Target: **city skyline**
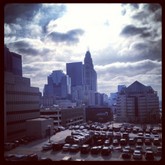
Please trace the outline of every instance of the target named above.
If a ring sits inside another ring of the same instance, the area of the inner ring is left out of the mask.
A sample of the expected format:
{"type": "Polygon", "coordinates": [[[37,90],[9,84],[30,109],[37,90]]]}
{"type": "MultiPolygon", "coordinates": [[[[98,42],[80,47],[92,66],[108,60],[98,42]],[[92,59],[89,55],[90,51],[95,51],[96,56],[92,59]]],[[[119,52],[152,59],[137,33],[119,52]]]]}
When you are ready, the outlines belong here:
{"type": "Polygon", "coordinates": [[[39,87],[42,93],[47,76],[54,70],[63,70],[66,74],[66,63],[77,62],[82,62],[87,49],[89,49],[93,60],[94,68],[97,72],[98,86],[98,92],[109,94],[117,91],[117,85],[124,85],[128,86],[137,80],[148,86],[152,86],[154,90],[158,91],[159,99],[161,101],[162,93],[162,86],[161,82],[162,78],[162,61],[161,42],[162,38],[161,27],[161,15],[162,10],[160,4],[133,4],[135,3],[129,4],[72,4],[39,4],[9,4],[5,6],[4,41],[9,50],[22,55],[23,76],[31,79],[31,84],[34,86],[39,87]]]}

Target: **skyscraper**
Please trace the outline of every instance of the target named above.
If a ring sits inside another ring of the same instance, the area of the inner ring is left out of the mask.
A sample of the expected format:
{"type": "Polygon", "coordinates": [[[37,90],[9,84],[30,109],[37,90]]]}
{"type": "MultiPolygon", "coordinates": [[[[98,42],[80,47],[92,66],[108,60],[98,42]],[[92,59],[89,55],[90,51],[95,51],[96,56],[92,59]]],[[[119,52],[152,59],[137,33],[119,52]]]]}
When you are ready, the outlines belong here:
{"type": "Polygon", "coordinates": [[[66,64],[66,68],[67,76],[68,74],[71,79],[71,85],[72,87],[77,86],[83,85],[84,83],[83,70],[83,66],[82,62],[76,62],[72,63],[68,63],[66,64]]]}
{"type": "Polygon", "coordinates": [[[71,86],[72,100],[77,102],[77,104],[81,104],[84,96],[84,81],[83,66],[82,62],[76,62],[72,63],[67,63],[66,66],[67,76],[68,74],[70,78],[71,76],[71,86]]]}
{"type": "Polygon", "coordinates": [[[95,91],[96,93],[97,89],[97,74],[95,70],[94,69],[92,60],[91,55],[89,51],[87,51],[85,55],[84,62],[84,79],[85,89],[95,91]]]}
{"type": "Polygon", "coordinates": [[[4,70],[12,73],[16,75],[18,75],[22,76],[22,59],[21,55],[17,54],[13,52],[10,52],[8,48],[5,46],[4,47],[4,68],[5,66],[4,70]]]}
{"type": "Polygon", "coordinates": [[[43,94],[44,97],[49,97],[64,98],[68,98],[71,93],[71,80],[69,76],[65,74],[64,74],[62,70],[56,70],[52,72],[53,73],[48,76],[48,84],[45,84],[43,94]]]}

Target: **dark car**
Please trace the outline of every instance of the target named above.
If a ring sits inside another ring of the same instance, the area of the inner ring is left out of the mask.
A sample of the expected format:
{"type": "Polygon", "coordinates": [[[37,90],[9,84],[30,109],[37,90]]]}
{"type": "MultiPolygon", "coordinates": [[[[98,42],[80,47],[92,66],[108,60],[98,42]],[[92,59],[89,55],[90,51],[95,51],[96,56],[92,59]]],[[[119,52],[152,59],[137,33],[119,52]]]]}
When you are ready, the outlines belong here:
{"type": "Polygon", "coordinates": [[[149,138],[145,139],[144,143],[146,144],[144,145],[151,145],[152,144],[151,139],[147,139],[149,138]]]}
{"type": "Polygon", "coordinates": [[[64,143],[53,143],[52,146],[53,151],[56,151],[61,150],[64,145],[64,143]]]}
{"type": "Polygon", "coordinates": [[[157,149],[156,154],[157,156],[161,156],[162,154],[162,146],[158,146],[157,149]]]}
{"type": "Polygon", "coordinates": [[[127,140],[122,138],[121,140],[120,138],[120,145],[123,146],[127,145],[127,140]]]}
{"type": "Polygon", "coordinates": [[[71,144],[65,143],[63,147],[62,148],[63,151],[69,151],[71,146],[71,144]]]}
{"type": "Polygon", "coordinates": [[[158,138],[154,138],[153,140],[153,144],[156,146],[159,146],[160,144],[160,140],[158,138]]]}
{"type": "Polygon", "coordinates": [[[104,155],[108,155],[112,152],[111,151],[110,147],[106,146],[104,146],[101,150],[101,154],[104,155]]]}
{"type": "Polygon", "coordinates": [[[38,161],[39,159],[37,154],[35,153],[30,154],[28,155],[27,160],[32,161],[38,161]]]}
{"type": "Polygon", "coordinates": [[[122,153],[122,158],[125,159],[130,159],[131,157],[131,152],[130,154],[129,150],[124,149],[122,153]]]}
{"type": "Polygon", "coordinates": [[[136,142],[138,146],[139,145],[143,145],[143,140],[140,138],[138,138],[136,142]]]}
{"type": "Polygon", "coordinates": [[[130,145],[135,145],[135,139],[133,138],[129,138],[128,143],[130,145]]]}
{"type": "Polygon", "coordinates": [[[101,148],[98,146],[94,146],[92,147],[91,148],[91,154],[98,154],[100,152],[101,148]]]}
{"type": "Polygon", "coordinates": [[[83,144],[80,149],[80,152],[83,154],[89,153],[90,149],[90,148],[89,144],[83,144]]]}
{"type": "Polygon", "coordinates": [[[154,155],[153,151],[146,151],[145,155],[145,159],[148,160],[154,160],[154,155]]]}
{"type": "Polygon", "coordinates": [[[78,152],[80,147],[79,146],[78,144],[72,144],[70,148],[70,151],[73,152],[78,152]]]}
{"type": "Polygon", "coordinates": [[[46,150],[44,151],[48,150],[51,150],[52,148],[52,143],[46,143],[42,146],[42,150],[46,150]]]}

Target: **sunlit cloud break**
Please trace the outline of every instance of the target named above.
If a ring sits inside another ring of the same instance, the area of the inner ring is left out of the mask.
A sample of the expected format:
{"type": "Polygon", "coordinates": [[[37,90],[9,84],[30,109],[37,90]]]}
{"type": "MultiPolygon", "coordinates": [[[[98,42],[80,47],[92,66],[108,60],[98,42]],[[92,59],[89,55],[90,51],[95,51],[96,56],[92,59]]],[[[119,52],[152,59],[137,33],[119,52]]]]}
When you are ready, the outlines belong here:
{"type": "Polygon", "coordinates": [[[22,3],[18,4],[8,4],[5,6],[4,21],[4,41],[9,50],[22,55],[23,65],[23,75],[30,78],[33,86],[39,87],[41,92],[42,91],[48,75],[54,70],[60,69],[66,72],[66,63],[79,61],[83,62],[86,50],[89,49],[92,57],[95,69],[98,75],[98,92],[109,94],[117,91],[117,85],[123,84],[127,86],[137,80],[146,85],[150,85],[157,91],[161,101],[162,93],[162,8],[160,4],[148,3],[126,3],[122,4],[118,3],[98,3],[79,4],[73,3],[69,4],[65,3],[61,4],[52,3],[37,3],[27,4],[22,3]]]}

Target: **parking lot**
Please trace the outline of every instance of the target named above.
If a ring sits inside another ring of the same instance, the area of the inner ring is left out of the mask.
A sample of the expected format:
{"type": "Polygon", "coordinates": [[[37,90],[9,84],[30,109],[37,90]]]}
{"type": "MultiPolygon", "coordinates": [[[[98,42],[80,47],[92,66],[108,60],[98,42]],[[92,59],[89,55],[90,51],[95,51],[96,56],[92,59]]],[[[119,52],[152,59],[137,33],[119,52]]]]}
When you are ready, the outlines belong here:
{"type": "MultiPolygon", "coordinates": [[[[140,148],[142,157],[139,161],[146,161],[146,150],[148,149],[152,151],[154,155],[154,161],[158,161],[161,160],[161,150],[158,154],[158,150],[162,145],[162,134],[160,130],[155,129],[159,127],[153,127],[152,129],[148,127],[142,131],[140,126],[119,124],[113,124],[109,123],[105,124],[95,123],[89,125],[87,124],[83,125],[80,130],[80,126],[75,127],[71,127],[63,131],[57,133],[50,138],[41,139],[30,142],[27,144],[22,144],[15,148],[9,151],[4,152],[5,157],[12,157],[11,153],[12,154],[23,155],[35,154],[38,156],[38,160],[46,160],[58,161],[63,160],[64,156],[69,156],[72,160],[91,161],[138,161],[133,156],[134,151],[140,148]],[[56,143],[68,144],[70,141],[66,142],[66,136],[74,136],[74,140],[78,141],[71,141],[70,148],[73,144],[77,143],[79,147],[75,150],[67,149],[69,150],[64,150],[63,146],[58,150],[50,148],[43,150],[43,145],[49,143],[50,139],[51,144],[56,143]],[[83,144],[89,144],[89,151],[84,153],[81,150],[83,144]],[[124,157],[123,154],[124,150],[129,150],[131,151],[129,153],[130,157],[124,157]],[[109,150],[105,155],[102,150],[104,146],[108,146],[109,150]],[[159,143],[154,142],[154,138],[159,139],[159,143]],[[97,152],[92,152],[93,148],[97,148],[97,152]],[[145,139],[150,139],[149,143],[146,142],[145,139]],[[130,139],[134,139],[134,142],[132,144],[130,139]],[[136,132],[134,128],[137,128],[136,132]],[[120,140],[124,138],[126,140],[120,140]],[[137,139],[143,139],[138,141],[137,139]],[[82,136],[84,132],[84,137],[82,136]],[[139,148],[136,146],[140,146],[139,148]]],[[[5,160],[13,160],[9,158],[5,160]]]]}

